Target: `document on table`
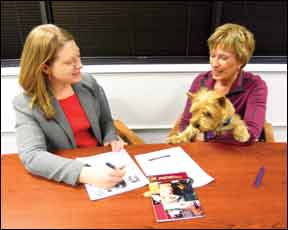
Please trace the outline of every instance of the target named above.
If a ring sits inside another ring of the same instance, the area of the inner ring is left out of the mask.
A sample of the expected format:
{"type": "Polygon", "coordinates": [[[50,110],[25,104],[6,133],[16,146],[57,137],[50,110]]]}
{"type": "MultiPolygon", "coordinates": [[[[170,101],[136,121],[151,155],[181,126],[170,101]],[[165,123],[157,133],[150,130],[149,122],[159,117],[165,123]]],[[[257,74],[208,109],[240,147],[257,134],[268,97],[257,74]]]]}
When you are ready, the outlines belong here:
{"type": "Polygon", "coordinates": [[[123,181],[114,186],[113,188],[109,189],[100,188],[89,184],[85,184],[86,189],[91,200],[95,200],[107,197],[128,191],[139,188],[149,183],[147,179],[127,152],[124,149],[119,152],[108,152],[87,157],[75,158],[78,160],[93,167],[101,166],[104,165],[108,167],[106,163],[117,166],[118,165],[125,165],[125,169],[126,173],[123,178],[123,181]]]}
{"type": "Polygon", "coordinates": [[[203,186],[209,183],[215,179],[208,175],[189,155],[180,147],[173,147],[166,149],[162,150],[148,153],[144,154],[139,154],[135,156],[136,159],[146,176],[149,176],[163,174],[183,172],[186,172],[189,177],[193,179],[193,187],[198,187],[203,186]]]}

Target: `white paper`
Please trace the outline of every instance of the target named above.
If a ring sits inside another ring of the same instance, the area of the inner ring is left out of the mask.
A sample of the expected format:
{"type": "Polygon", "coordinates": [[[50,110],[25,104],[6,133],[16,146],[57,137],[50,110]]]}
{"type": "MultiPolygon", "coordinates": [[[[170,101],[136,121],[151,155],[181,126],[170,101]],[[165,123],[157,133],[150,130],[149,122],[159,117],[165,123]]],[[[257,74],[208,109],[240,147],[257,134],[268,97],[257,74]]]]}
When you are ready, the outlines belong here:
{"type": "Polygon", "coordinates": [[[215,179],[208,175],[189,155],[180,147],[173,147],[166,149],[162,150],[148,153],[144,154],[139,154],[135,156],[136,159],[146,176],[158,175],[162,174],[182,172],[186,172],[188,176],[192,178],[194,182],[193,183],[193,187],[198,187],[203,186],[209,183],[215,179]]]}
{"type": "Polygon", "coordinates": [[[125,169],[126,173],[123,178],[126,183],[126,187],[115,187],[115,186],[111,189],[105,189],[94,186],[95,185],[85,184],[86,189],[91,200],[95,200],[107,197],[128,191],[144,186],[149,183],[147,179],[144,175],[130,156],[124,149],[119,152],[108,152],[87,157],[75,158],[78,160],[93,167],[96,167],[100,165],[104,165],[108,162],[116,166],[119,165],[125,165],[125,169]]]}

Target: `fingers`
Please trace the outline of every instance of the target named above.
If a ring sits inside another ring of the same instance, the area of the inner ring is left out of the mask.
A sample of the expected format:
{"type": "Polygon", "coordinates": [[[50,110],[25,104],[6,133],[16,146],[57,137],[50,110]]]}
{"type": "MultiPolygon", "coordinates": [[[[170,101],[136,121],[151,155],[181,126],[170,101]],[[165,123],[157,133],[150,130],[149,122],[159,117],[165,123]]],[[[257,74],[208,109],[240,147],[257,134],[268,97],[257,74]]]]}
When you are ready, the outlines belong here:
{"type": "Polygon", "coordinates": [[[113,152],[118,152],[122,150],[127,143],[121,140],[119,140],[115,141],[117,140],[109,142],[104,143],[104,146],[109,146],[110,144],[113,152]]]}
{"type": "Polygon", "coordinates": [[[111,177],[110,176],[109,181],[111,184],[115,184],[123,180],[123,178],[121,177],[111,177]]]}
{"type": "Polygon", "coordinates": [[[123,147],[119,141],[116,141],[111,143],[111,147],[113,152],[117,152],[121,150],[123,147]]]}
{"type": "Polygon", "coordinates": [[[122,166],[116,167],[115,169],[111,169],[110,173],[109,174],[110,177],[118,177],[122,178],[126,173],[125,167],[124,165],[122,166]]]}
{"type": "Polygon", "coordinates": [[[127,165],[122,164],[120,165],[119,166],[118,164],[117,169],[124,170],[126,166],[127,165]]]}
{"type": "Polygon", "coordinates": [[[121,151],[124,147],[124,145],[127,145],[127,143],[121,140],[117,140],[119,141],[113,141],[109,144],[111,144],[111,147],[113,152],[117,152],[121,151]]]}
{"type": "Polygon", "coordinates": [[[110,188],[123,181],[123,177],[126,173],[125,166],[120,166],[116,168],[109,174],[109,184],[112,185],[110,188]]]}

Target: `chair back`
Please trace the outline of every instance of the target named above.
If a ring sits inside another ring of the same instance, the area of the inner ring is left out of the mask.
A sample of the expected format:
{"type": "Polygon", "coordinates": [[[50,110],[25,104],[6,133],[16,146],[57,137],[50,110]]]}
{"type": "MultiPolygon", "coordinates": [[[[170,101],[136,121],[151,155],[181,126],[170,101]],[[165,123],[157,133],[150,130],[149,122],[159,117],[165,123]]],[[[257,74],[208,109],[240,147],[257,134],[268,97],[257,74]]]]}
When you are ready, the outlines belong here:
{"type": "Polygon", "coordinates": [[[145,142],[135,133],[126,126],[122,121],[118,120],[113,120],[113,123],[118,135],[119,135],[121,139],[127,143],[128,145],[135,144],[144,144],[145,142]]]}
{"type": "Polygon", "coordinates": [[[265,120],[264,126],[262,130],[261,134],[258,141],[263,142],[275,142],[273,130],[272,124],[266,121],[265,120]]]}

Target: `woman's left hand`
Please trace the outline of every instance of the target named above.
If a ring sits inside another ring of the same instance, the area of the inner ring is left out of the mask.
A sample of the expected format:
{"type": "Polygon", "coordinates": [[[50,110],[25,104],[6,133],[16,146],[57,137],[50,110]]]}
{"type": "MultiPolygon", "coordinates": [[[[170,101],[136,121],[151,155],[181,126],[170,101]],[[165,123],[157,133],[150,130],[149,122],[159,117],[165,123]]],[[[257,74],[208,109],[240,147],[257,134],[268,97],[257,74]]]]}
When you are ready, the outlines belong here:
{"type": "Polygon", "coordinates": [[[112,149],[113,152],[118,152],[122,149],[123,149],[126,144],[127,146],[127,143],[125,142],[120,139],[121,140],[115,140],[108,142],[104,143],[104,146],[108,146],[110,145],[112,149]]]}

